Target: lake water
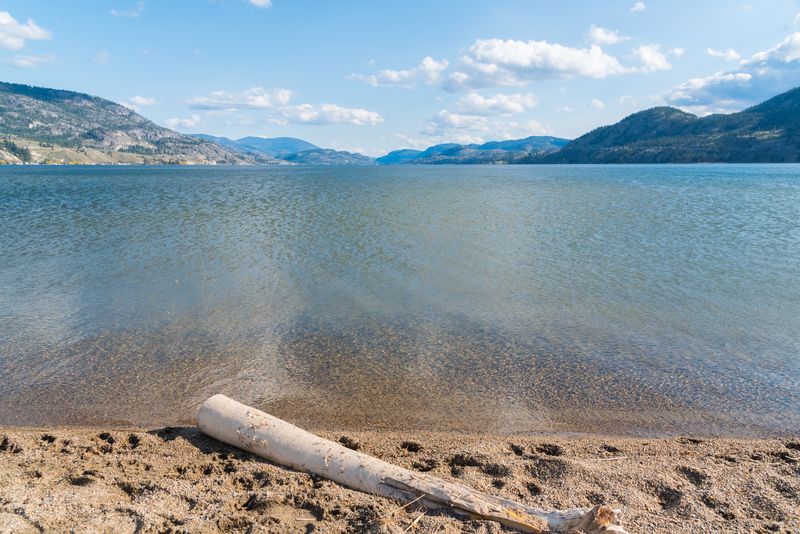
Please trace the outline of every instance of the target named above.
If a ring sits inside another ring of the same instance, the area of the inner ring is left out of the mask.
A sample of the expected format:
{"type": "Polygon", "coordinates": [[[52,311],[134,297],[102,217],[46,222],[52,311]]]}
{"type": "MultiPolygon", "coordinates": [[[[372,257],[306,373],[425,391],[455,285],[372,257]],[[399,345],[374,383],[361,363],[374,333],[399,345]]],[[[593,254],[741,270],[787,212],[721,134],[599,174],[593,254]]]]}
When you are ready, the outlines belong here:
{"type": "Polygon", "coordinates": [[[690,166],[252,167],[9,167],[0,170],[0,425],[104,424],[149,426],[190,422],[194,408],[210,394],[221,392],[312,429],[380,428],[514,432],[578,432],[638,434],[777,434],[800,431],[800,165],[700,165],[690,166]]]}

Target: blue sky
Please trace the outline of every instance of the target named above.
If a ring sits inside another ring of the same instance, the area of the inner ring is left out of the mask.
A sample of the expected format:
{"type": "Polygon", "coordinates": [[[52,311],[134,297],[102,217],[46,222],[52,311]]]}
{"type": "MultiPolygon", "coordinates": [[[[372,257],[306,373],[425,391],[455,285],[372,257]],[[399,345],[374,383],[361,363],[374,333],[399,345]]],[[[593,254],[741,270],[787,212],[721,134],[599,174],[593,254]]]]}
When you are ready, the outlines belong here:
{"type": "Polygon", "coordinates": [[[611,123],[639,109],[669,104],[700,114],[738,110],[800,84],[800,4],[789,0],[703,1],[460,1],[186,0],[141,0],[74,1],[4,0],[0,4],[0,80],[82,91],[127,104],[156,122],[182,131],[239,137],[247,135],[301,137],[322,146],[377,155],[401,147],[417,148],[448,141],[473,142],[548,134],[572,138],[598,126],[611,123]]]}

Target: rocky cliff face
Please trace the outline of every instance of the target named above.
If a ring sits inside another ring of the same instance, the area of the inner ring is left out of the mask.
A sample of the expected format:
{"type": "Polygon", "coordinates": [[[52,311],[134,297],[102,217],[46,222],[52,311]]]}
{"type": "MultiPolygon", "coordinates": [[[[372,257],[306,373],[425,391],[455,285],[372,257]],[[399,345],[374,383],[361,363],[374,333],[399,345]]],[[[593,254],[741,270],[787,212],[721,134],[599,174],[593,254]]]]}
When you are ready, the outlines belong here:
{"type": "MultiPolygon", "coordinates": [[[[210,142],[190,137],[157,125],[129,108],[101,98],[75,92],[0,82],[0,134],[12,138],[20,145],[31,146],[33,157],[48,157],[59,151],[75,151],[77,155],[87,151],[103,153],[110,162],[173,163],[254,163],[253,158],[210,142]]],[[[88,162],[78,156],[78,160],[65,162],[88,162]]]]}

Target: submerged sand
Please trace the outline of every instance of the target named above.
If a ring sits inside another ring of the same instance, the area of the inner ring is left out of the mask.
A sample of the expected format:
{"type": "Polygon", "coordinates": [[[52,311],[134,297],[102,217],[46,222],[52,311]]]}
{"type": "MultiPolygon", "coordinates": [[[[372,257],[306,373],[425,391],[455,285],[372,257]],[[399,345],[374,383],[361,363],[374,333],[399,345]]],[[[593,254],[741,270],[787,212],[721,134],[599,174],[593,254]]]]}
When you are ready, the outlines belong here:
{"type": "MultiPolygon", "coordinates": [[[[159,429],[148,432],[94,429],[0,429],[0,532],[383,532],[455,533],[505,531],[498,524],[481,521],[465,521],[449,515],[412,506],[402,509],[392,501],[350,490],[331,482],[278,466],[205,437],[192,427],[159,429]]],[[[605,503],[624,508],[624,523],[629,532],[797,532],[800,528],[800,440],[700,439],[687,438],[649,439],[583,437],[503,436],[448,433],[360,432],[326,433],[322,435],[394,463],[540,507],[566,508],[605,503]]]]}

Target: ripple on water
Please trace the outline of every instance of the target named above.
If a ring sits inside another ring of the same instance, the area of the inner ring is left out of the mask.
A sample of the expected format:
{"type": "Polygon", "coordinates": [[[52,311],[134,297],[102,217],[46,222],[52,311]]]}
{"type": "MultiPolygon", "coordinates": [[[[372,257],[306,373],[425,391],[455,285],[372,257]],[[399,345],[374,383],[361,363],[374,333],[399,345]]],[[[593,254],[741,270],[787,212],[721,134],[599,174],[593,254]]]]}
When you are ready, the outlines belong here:
{"type": "Polygon", "coordinates": [[[271,168],[20,168],[0,170],[0,383],[0,424],[169,424],[189,421],[198,403],[211,393],[222,392],[313,428],[417,428],[505,432],[698,433],[780,433],[800,430],[800,284],[800,166],[746,166],[271,168]]]}

